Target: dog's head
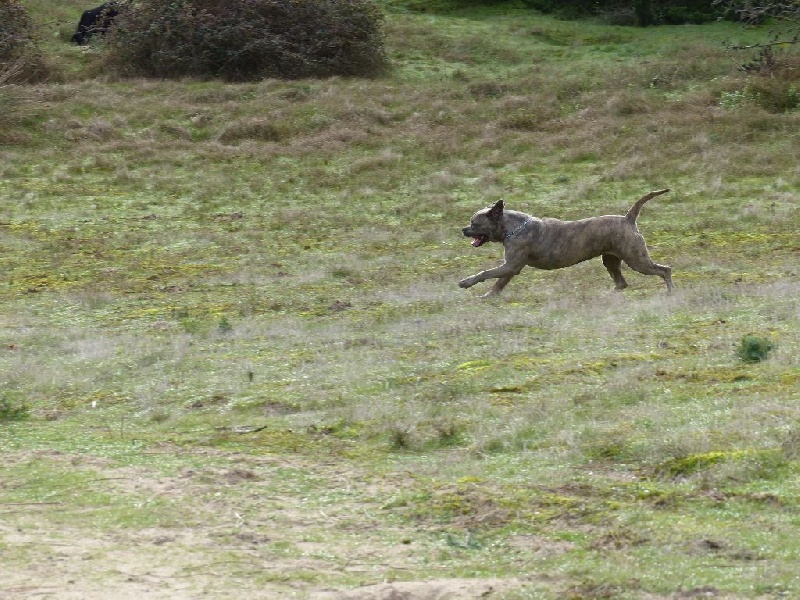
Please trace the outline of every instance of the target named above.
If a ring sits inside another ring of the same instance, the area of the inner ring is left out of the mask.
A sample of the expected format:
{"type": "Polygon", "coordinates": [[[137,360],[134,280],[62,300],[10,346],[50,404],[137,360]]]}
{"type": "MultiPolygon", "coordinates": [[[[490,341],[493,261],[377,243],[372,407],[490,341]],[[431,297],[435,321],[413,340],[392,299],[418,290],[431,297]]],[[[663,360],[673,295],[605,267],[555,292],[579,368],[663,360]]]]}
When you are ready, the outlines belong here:
{"type": "Polygon", "coordinates": [[[498,242],[502,242],[504,239],[503,229],[501,223],[503,215],[504,204],[501,199],[493,205],[475,213],[471,219],[468,227],[463,228],[462,232],[465,236],[473,238],[472,245],[477,248],[490,241],[498,242]]]}

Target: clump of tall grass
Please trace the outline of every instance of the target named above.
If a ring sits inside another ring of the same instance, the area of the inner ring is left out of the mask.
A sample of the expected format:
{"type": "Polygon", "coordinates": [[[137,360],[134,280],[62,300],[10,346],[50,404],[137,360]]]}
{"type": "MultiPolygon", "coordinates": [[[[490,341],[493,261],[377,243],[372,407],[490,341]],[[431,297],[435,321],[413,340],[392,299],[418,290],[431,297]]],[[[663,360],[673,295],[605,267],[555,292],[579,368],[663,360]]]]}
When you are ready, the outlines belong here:
{"type": "Polygon", "coordinates": [[[235,121],[225,126],[219,135],[219,139],[223,144],[234,145],[245,140],[255,140],[265,142],[277,142],[288,136],[287,132],[284,124],[260,118],[255,118],[242,121],[235,121]]]}

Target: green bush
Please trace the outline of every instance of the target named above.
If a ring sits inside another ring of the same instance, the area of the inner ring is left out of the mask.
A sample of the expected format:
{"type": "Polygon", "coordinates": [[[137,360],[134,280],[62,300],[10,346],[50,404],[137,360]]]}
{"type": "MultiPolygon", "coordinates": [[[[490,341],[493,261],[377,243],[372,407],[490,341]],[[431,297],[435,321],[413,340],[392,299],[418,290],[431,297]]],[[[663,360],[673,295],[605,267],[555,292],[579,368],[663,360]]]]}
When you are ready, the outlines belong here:
{"type": "Polygon", "coordinates": [[[220,78],[230,81],[256,80],[269,77],[286,78],[340,76],[376,76],[387,68],[382,27],[383,14],[374,2],[367,0],[181,0],[167,3],[156,0],[143,0],[123,8],[107,41],[106,67],[124,75],[169,78],[181,77],[220,78]]]}
{"type": "Polygon", "coordinates": [[[743,337],[737,350],[737,354],[742,361],[749,362],[760,362],[766,360],[769,354],[774,347],[768,339],[754,335],[748,335],[743,337]]]}
{"type": "Polygon", "coordinates": [[[27,404],[19,400],[7,392],[0,396],[0,424],[15,421],[25,420],[29,414],[29,408],[27,404]]]}

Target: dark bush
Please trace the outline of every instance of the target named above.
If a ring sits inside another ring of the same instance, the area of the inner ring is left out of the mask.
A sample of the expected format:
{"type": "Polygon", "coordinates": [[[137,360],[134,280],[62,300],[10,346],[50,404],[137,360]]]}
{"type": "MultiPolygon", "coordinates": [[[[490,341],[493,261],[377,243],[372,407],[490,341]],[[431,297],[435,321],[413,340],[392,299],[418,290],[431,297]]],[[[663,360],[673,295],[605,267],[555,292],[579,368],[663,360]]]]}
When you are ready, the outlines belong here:
{"type": "Polygon", "coordinates": [[[123,7],[109,38],[106,53],[106,65],[123,75],[169,78],[178,77],[221,78],[231,81],[253,80],[270,77],[285,78],[340,76],[375,76],[387,67],[382,26],[383,13],[372,0],[179,0],[171,2],[143,0],[123,7]]]}
{"type": "MultiPolygon", "coordinates": [[[[591,0],[569,0],[565,1],[551,0],[524,0],[525,4],[534,9],[547,14],[554,14],[560,18],[567,19],[578,19],[583,17],[596,15],[601,6],[600,4],[591,0]]],[[[604,3],[610,5],[611,3],[604,3]]]]}
{"type": "Polygon", "coordinates": [[[46,76],[44,65],[41,54],[38,48],[34,25],[26,9],[16,0],[0,0],[0,84],[23,81],[40,80],[46,76]]]}
{"type": "Polygon", "coordinates": [[[647,1],[641,0],[632,2],[620,0],[524,0],[525,4],[544,13],[551,13],[562,18],[571,19],[601,16],[604,20],[622,24],[636,24],[643,25],[699,23],[707,22],[726,15],[726,10],[715,5],[713,0],[657,0],[647,1]]]}
{"type": "Polygon", "coordinates": [[[657,23],[670,25],[691,24],[700,24],[720,19],[735,20],[735,15],[715,5],[713,0],[687,2],[675,1],[656,4],[655,19],[657,23]]]}

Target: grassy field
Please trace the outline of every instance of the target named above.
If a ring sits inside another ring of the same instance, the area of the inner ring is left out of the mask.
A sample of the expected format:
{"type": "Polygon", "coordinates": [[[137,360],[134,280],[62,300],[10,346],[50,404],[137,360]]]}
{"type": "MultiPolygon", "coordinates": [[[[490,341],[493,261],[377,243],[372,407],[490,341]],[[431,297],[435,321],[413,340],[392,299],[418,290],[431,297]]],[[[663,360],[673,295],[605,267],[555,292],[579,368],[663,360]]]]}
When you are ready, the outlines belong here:
{"type": "Polygon", "coordinates": [[[790,107],[800,81],[797,69],[769,77],[742,74],[722,42],[765,35],[727,23],[642,30],[555,20],[506,6],[434,14],[405,11],[395,2],[385,24],[393,72],[383,79],[275,81],[230,85],[217,82],[118,80],[97,70],[98,51],[68,45],[81,3],[31,0],[57,82],[0,88],[0,595],[10,599],[245,598],[772,598],[800,596],[800,366],[799,111],[790,107]],[[503,251],[496,243],[476,249],[460,234],[473,212],[501,198],[514,210],[567,219],[626,211],[640,195],[665,186],[673,191],[648,203],[638,221],[655,261],[672,266],[677,292],[667,295],[662,280],[626,271],[631,287],[618,294],[599,259],[561,271],[523,271],[497,299],[482,300],[488,284],[461,291],[458,280],[497,263],[503,251]],[[746,362],[736,352],[749,334],[773,345],[765,361],[746,362]]]}

